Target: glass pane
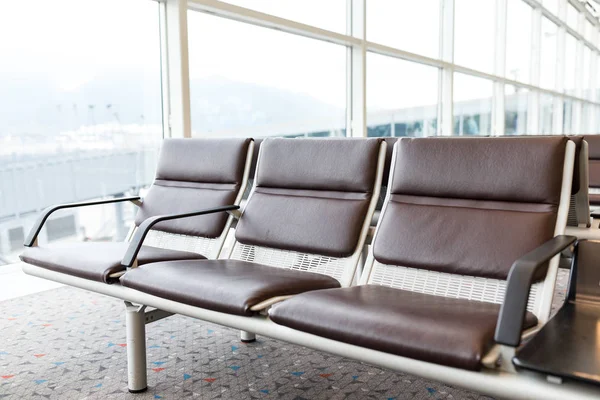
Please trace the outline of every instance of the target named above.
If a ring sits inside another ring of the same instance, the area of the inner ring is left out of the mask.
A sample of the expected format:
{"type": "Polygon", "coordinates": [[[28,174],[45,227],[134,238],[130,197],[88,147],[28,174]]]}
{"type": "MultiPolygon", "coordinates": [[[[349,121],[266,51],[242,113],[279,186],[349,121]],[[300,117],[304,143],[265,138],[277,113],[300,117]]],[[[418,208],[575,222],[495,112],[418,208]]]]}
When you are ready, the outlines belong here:
{"type": "Polygon", "coordinates": [[[368,40],[374,42],[434,58],[439,58],[440,0],[421,0],[417,1],[407,0],[369,0],[366,2],[367,8],[367,32],[368,40]]]}
{"type": "Polygon", "coordinates": [[[319,0],[222,0],[224,2],[291,20],[305,24],[340,33],[346,33],[346,0],[329,0],[325,1],[319,0]]]}
{"type": "Polygon", "coordinates": [[[521,0],[509,0],[507,6],[507,39],[506,44],[507,48],[506,55],[506,76],[510,79],[516,80],[528,83],[530,79],[529,73],[530,69],[532,8],[521,0]]]}
{"type": "Polygon", "coordinates": [[[543,17],[542,20],[541,55],[541,61],[540,84],[543,88],[554,89],[556,84],[556,64],[557,60],[556,56],[557,44],[557,26],[545,17],[543,17]]]}
{"type": "Polygon", "coordinates": [[[579,13],[577,9],[572,5],[569,2],[567,5],[567,21],[566,19],[567,25],[576,30],[577,30],[578,24],[578,17],[579,13]]]}
{"type": "Polygon", "coordinates": [[[582,134],[593,133],[594,126],[593,121],[593,112],[595,106],[588,103],[584,103],[582,107],[582,134]]]}
{"type": "Polygon", "coordinates": [[[548,135],[554,133],[553,128],[554,97],[550,95],[546,94],[540,94],[540,114],[539,129],[541,134],[548,135]]]}
{"type": "Polygon", "coordinates": [[[593,24],[587,19],[585,21],[585,37],[588,41],[592,42],[592,41],[594,37],[594,32],[595,28],[593,24]]]}
{"type": "Polygon", "coordinates": [[[455,63],[464,66],[474,69],[492,73],[493,71],[495,52],[495,0],[455,0],[455,30],[454,59],[455,63]]]}
{"type": "Polygon", "coordinates": [[[563,102],[563,134],[574,134],[573,129],[573,102],[569,99],[565,99],[563,102]]]}
{"type": "MultiPolygon", "coordinates": [[[[558,1],[556,0],[542,0],[542,3],[545,8],[546,8],[555,15],[557,15],[558,7],[558,1]]],[[[563,1],[565,0],[560,0],[563,1]]]]}
{"type": "MultiPolygon", "coordinates": [[[[17,261],[16,254],[22,252],[22,239],[28,232],[40,210],[57,203],[74,202],[102,197],[136,193],[153,180],[157,153],[162,137],[162,125],[158,4],[147,0],[92,0],[83,2],[79,0],[32,1],[3,3],[0,19],[0,51],[2,58],[0,66],[0,260],[17,261]]],[[[124,203],[118,206],[73,209],[52,215],[42,232],[39,243],[69,239],[102,240],[123,239],[127,224],[134,217],[134,209],[124,203]]]]}
{"type": "Polygon", "coordinates": [[[227,136],[250,137],[279,136],[337,136],[345,134],[346,88],[346,47],[226,19],[207,14],[190,11],[188,17],[190,72],[191,111],[193,136],[227,136]]]}
{"type": "Polygon", "coordinates": [[[428,136],[436,134],[437,123],[438,79],[439,74],[437,68],[376,54],[367,53],[367,114],[368,136],[428,136]]]}
{"type": "Polygon", "coordinates": [[[564,89],[565,93],[573,95],[575,92],[575,81],[577,53],[576,51],[577,45],[577,41],[574,36],[568,34],[566,35],[565,54],[565,70],[564,89]]]}
{"type": "Polygon", "coordinates": [[[527,133],[528,100],[529,92],[527,89],[510,85],[505,85],[505,135],[522,135],[527,133]]]}
{"type": "Polygon", "coordinates": [[[492,81],[459,73],[454,73],[454,86],[453,90],[454,100],[454,134],[459,135],[487,135],[491,134],[491,121],[492,99],[493,85],[492,81]]]}

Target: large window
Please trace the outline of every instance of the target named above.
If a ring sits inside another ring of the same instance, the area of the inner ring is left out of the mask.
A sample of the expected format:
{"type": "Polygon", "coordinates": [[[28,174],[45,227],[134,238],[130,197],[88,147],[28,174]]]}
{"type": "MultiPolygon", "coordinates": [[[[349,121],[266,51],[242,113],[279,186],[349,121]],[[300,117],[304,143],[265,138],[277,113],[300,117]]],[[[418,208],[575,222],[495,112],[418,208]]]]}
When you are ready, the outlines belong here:
{"type": "Polygon", "coordinates": [[[286,136],[339,136],[345,134],[346,88],[346,47],[238,22],[190,10],[188,14],[189,27],[190,83],[192,128],[194,136],[245,137],[286,136]]]}
{"type": "MultiPolygon", "coordinates": [[[[600,130],[600,40],[598,17],[572,0],[506,0],[506,17],[497,7],[505,3],[494,0],[230,0],[214,1],[170,0],[15,0],[4,3],[0,15],[0,240],[0,258],[13,258],[37,212],[50,204],[135,193],[152,181],[164,118],[169,136],[222,137],[426,136],[439,134],[480,135],[553,134],[600,130]]],[[[134,215],[134,208],[111,206],[57,214],[43,232],[42,240],[68,240],[76,236],[89,240],[122,238],[125,225],[134,215]]]]}
{"type": "Polygon", "coordinates": [[[421,0],[417,1],[407,0],[368,0],[366,4],[367,8],[367,40],[403,50],[428,56],[434,58],[438,58],[440,54],[439,48],[440,34],[440,10],[441,0],[421,0]]]}
{"type": "Polygon", "coordinates": [[[466,75],[459,73],[454,73],[454,133],[458,135],[490,135],[491,131],[492,93],[493,89],[491,81],[466,75]]]}
{"type": "Polygon", "coordinates": [[[439,73],[437,68],[380,55],[369,53],[367,57],[367,85],[369,89],[367,93],[367,113],[368,136],[430,136],[436,134],[438,105],[438,77],[439,73]]]}
{"type": "Polygon", "coordinates": [[[492,73],[494,69],[495,51],[495,0],[455,0],[455,29],[454,60],[457,64],[465,66],[470,68],[492,73]]]}
{"type": "MultiPolygon", "coordinates": [[[[0,125],[0,263],[16,260],[16,254],[22,250],[22,239],[32,225],[38,211],[50,205],[135,192],[152,181],[158,146],[162,137],[159,20],[158,4],[147,0],[53,0],[3,3],[0,15],[0,125]]],[[[133,211],[125,206],[105,208],[89,208],[56,214],[48,222],[40,237],[40,242],[61,240],[77,237],[87,240],[123,239],[125,221],[132,219],[133,211]]]]}

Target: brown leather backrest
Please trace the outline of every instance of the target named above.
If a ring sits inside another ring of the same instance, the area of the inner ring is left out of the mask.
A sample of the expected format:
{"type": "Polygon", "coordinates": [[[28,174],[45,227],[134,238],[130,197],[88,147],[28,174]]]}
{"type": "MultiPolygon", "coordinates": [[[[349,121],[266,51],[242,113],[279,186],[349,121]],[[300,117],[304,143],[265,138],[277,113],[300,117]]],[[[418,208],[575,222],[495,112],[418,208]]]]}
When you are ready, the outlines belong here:
{"type": "Polygon", "coordinates": [[[553,236],[560,197],[562,174],[567,137],[523,138],[497,138],[438,138],[402,139],[396,144],[390,195],[384,208],[373,244],[374,257],[381,263],[466,275],[500,279],[505,279],[513,262],[553,236]]]}
{"type": "Polygon", "coordinates": [[[600,188],[600,135],[585,135],[584,139],[588,144],[589,168],[589,187],[596,188],[600,188]]]}
{"type": "MultiPolygon", "coordinates": [[[[152,216],[196,211],[226,205],[233,204],[242,184],[248,149],[252,139],[165,139],[162,145],[155,180],[144,199],[135,220],[136,226],[152,216]]],[[[226,212],[202,216],[163,222],[156,225],[154,229],[172,233],[213,238],[218,237],[223,231],[227,218],[226,212]]]]}
{"type": "Polygon", "coordinates": [[[357,246],[375,185],[376,173],[382,140],[352,139],[293,139],[273,138],[262,141],[255,181],[255,186],[236,229],[236,240],[245,244],[337,257],[351,256],[357,246]]]}

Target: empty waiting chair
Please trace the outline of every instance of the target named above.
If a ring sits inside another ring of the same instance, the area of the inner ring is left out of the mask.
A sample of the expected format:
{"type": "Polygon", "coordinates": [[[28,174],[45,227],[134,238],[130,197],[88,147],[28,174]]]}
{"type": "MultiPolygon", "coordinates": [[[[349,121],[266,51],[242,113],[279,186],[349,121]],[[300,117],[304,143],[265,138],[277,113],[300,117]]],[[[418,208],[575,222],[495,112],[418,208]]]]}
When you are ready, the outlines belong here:
{"type": "MultiPolygon", "coordinates": [[[[144,199],[137,197],[119,198],[82,203],[68,204],[51,207],[42,213],[24,245],[28,247],[20,257],[22,261],[35,266],[84,279],[114,284],[126,269],[121,263],[129,244],[125,242],[79,242],[37,246],[37,237],[49,215],[58,209],[110,203],[121,201],[134,201],[139,207],[135,220],[136,227],[150,217],[159,215],[190,212],[212,207],[238,204],[245,189],[252,151],[252,139],[167,139],[162,144],[155,180],[144,199]]],[[[225,213],[162,222],[156,225],[148,235],[145,245],[140,249],[137,259],[138,266],[160,261],[193,259],[216,258],[220,252],[232,219],[225,213]]]]}
{"type": "MultiPolygon", "coordinates": [[[[229,259],[190,261],[174,261],[151,264],[129,269],[120,279],[123,286],[177,302],[219,312],[243,316],[252,316],[280,300],[305,291],[351,285],[378,197],[385,153],[385,144],[379,140],[313,139],[267,139],[262,142],[254,185],[246,206],[237,224],[234,243],[229,259]]],[[[127,259],[124,263],[132,266],[133,260],[127,259]]]]}
{"type": "Polygon", "coordinates": [[[575,145],[575,153],[574,170],[572,184],[571,198],[567,224],[568,226],[573,227],[589,228],[591,226],[590,207],[588,188],[586,184],[588,181],[589,171],[588,162],[589,146],[582,136],[570,136],[569,139],[573,141],[575,145]]]}
{"type": "Polygon", "coordinates": [[[584,140],[588,143],[589,149],[588,158],[589,156],[589,196],[590,204],[594,206],[600,206],[600,135],[585,135],[584,140]]]}
{"type": "MultiPolygon", "coordinates": [[[[493,367],[498,359],[496,344],[518,345],[523,329],[532,328],[548,320],[559,258],[553,257],[573,242],[574,238],[562,236],[567,217],[575,145],[564,137],[550,138],[443,138],[401,139],[396,143],[388,192],[360,286],[311,292],[299,295],[275,305],[269,313],[272,322],[314,335],[403,357],[462,369],[479,370],[483,363],[493,367]],[[494,339],[499,318],[505,318],[500,334],[494,339]],[[525,260],[514,262],[535,249],[525,260]]],[[[399,359],[395,365],[409,373],[419,373],[421,367],[399,359]]]]}

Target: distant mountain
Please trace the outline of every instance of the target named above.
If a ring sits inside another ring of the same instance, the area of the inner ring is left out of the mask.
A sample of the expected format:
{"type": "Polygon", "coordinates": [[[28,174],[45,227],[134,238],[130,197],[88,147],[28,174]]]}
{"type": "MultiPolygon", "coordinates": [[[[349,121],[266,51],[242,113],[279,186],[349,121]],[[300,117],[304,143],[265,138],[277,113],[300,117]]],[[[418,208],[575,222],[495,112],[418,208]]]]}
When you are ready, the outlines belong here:
{"type": "MultiPolygon", "coordinates": [[[[112,72],[83,85],[74,91],[66,92],[54,86],[51,81],[36,76],[23,80],[0,79],[0,135],[52,136],[65,131],[74,130],[84,125],[120,122],[124,124],[160,124],[162,120],[160,98],[161,92],[157,81],[147,81],[142,74],[117,72],[112,72]]],[[[290,123],[308,118],[317,120],[322,119],[343,118],[345,110],[333,106],[305,94],[216,77],[191,81],[191,102],[192,124],[194,131],[207,133],[259,125],[290,123]]]]}

